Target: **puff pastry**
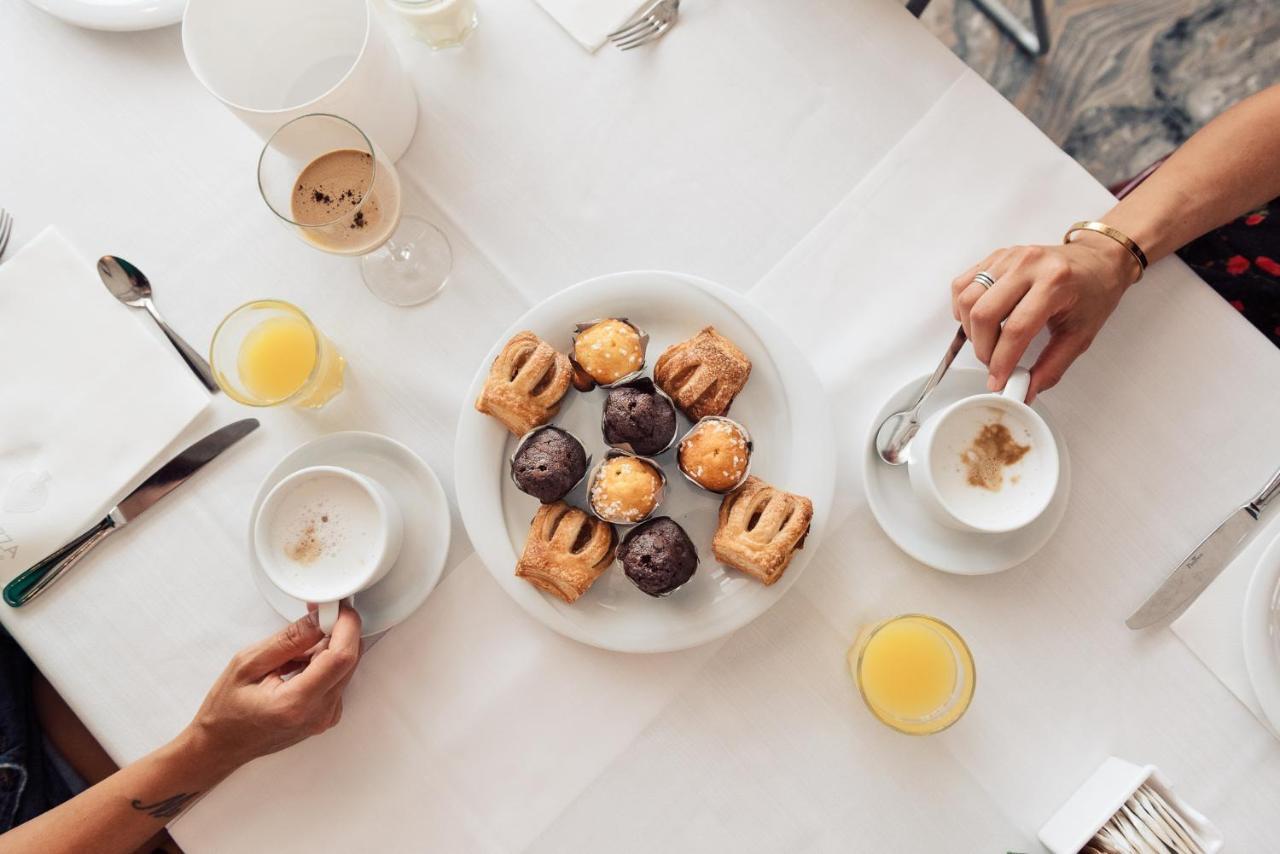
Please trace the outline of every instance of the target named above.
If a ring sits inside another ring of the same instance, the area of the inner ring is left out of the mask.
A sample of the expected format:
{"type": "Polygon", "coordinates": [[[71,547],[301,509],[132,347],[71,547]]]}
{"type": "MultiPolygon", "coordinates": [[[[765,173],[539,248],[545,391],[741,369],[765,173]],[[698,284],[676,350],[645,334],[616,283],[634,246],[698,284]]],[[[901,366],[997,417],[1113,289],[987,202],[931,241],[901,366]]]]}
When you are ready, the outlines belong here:
{"type": "Polygon", "coordinates": [[[740,488],[724,498],[720,506],[718,527],[713,539],[713,552],[721,563],[745,573],[770,586],[783,575],[797,549],[801,548],[813,518],[813,506],[810,499],[774,488],[757,477],[750,476],[740,488]]]}
{"type": "Polygon", "coordinates": [[[566,354],[558,352],[532,332],[522,331],[510,339],[496,358],[480,395],[475,404],[477,410],[499,419],[515,436],[522,436],[537,427],[547,423],[557,414],[560,402],[567,392],[574,371],[566,354]]]}
{"type": "Polygon", "coordinates": [[[709,325],[692,338],[667,348],[655,363],[654,378],[658,386],[669,395],[689,418],[695,421],[706,416],[723,416],[727,413],[734,399],[746,384],[751,370],[751,362],[739,348],[709,325]]]}
{"type": "Polygon", "coordinates": [[[533,519],[523,553],[517,563],[515,575],[571,604],[584,594],[614,561],[617,539],[613,526],[559,500],[541,507],[533,519]]]}

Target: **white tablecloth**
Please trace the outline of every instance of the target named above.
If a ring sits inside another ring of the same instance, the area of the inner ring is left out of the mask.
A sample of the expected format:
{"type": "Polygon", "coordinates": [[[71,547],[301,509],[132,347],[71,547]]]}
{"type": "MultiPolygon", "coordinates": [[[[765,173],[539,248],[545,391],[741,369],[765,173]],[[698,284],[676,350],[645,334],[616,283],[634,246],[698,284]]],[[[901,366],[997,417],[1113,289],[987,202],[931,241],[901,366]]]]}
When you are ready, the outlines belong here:
{"type": "MultiPolygon", "coordinates": [[[[454,241],[458,264],[450,290],[423,309],[395,310],[370,298],[351,264],[316,252],[271,222],[252,181],[258,142],[185,73],[177,30],[109,36],[70,29],[21,2],[0,6],[1,73],[0,204],[18,213],[18,242],[54,221],[81,246],[123,254],[147,270],[170,321],[196,343],[239,301],[271,294],[300,303],[343,348],[352,362],[350,389],[322,412],[267,411],[263,430],[190,489],[116,537],[34,607],[0,616],[117,759],[127,762],[167,739],[186,721],[231,651],[281,625],[246,578],[247,509],[259,478],[296,443],[336,428],[384,431],[419,451],[452,492],[451,438],[468,379],[497,334],[533,301],[587,276],[626,268],[678,268],[754,292],[805,345],[826,385],[849,452],[841,456],[837,519],[804,577],[776,608],[733,637],[701,649],[657,657],[620,657],[570,643],[529,621],[486,575],[456,520],[449,573],[425,608],[373,648],[350,687],[342,727],[242,770],[173,826],[187,851],[322,850],[468,851],[683,850],[995,851],[1036,849],[1035,830],[1107,754],[1154,763],[1244,851],[1268,850],[1279,837],[1280,746],[1171,633],[1130,634],[1121,621],[1177,559],[1280,459],[1280,402],[1262,392],[1280,381],[1280,356],[1175,260],[1154,269],[1064,385],[1046,397],[1071,446],[1075,480],[1070,509],[1055,540],[1029,564],[999,576],[958,579],[910,561],[876,527],[862,498],[856,452],[871,412],[889,390],[933,365],[953,326],[945,298],[948,278],[995,244],[1056,240],[1064,224],[1106,208],[1104,191],[889,0],[814,0],[806,4],[688,3],[679,28],[650,52],[584,54],[533,2],[498,0],[482,7],[483,26],[464,50],[437,54],[402,43],[423,108],[418,135],[399,168],[454,241]],[[843,669],[843,652],[861,622],[903,609],[935,612],[957,625],[973,644],[980,674],[976,703],[960,726],[929,740],[896,736],[863,711],[843,669]],[[988,129],[987,145],[967,132],[977,122],[988,129]]],[[[220,399],[190,431],[194,435],[243,412],[220,399]]]]}

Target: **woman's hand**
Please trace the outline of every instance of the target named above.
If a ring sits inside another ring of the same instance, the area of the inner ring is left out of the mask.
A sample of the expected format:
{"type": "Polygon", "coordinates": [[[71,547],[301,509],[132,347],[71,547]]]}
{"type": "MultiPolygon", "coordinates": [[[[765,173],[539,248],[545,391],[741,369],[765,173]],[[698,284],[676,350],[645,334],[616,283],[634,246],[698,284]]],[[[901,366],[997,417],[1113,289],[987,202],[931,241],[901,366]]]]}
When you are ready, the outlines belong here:
{"type": "Polygon", "coordinates": [[[337,725],[342,713],[342,694],[360,658],[361,621],[356,611],[344,605],[327,645],[312,613],[285,628],[281,632],[236,654],[211,689],[188,729],[192,740],[213,755],[235,765],[280,750],[337,725]]]}
{"type": "Polygon", "coordinates": [[[1055,246],[1024,246],[998,250],[951,282],[953,312],[973,344],[975,354],[989,369],[988,387],[994,391],[1003,387],[1034,337],[1047,325],[1052,337],[1032,368],[1029,399],[1056,384],[1074,361],[1088,347],[1116,307],[1128,286],[1137,279],[1140,268],[1124,247],[1104,235],[1079,231],[1071,243],[1055,246]],[[989,290],[973,280],[979,271],[986,271],[996,282],[989,290]]]}

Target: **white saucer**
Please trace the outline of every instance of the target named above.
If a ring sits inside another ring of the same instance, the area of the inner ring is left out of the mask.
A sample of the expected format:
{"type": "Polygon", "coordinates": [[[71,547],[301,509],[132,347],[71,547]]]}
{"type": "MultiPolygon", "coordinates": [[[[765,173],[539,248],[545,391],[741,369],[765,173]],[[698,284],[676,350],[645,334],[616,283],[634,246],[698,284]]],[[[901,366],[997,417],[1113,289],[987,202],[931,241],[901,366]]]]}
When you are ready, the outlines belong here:
{"type": "MultiPolygon", "coordinates": [[[[926,380],[927,375],[910,381],[889,399],[873,419],[866,443],[864,484],[869,505],[879,525],[895,544],[914,559],[944,572],[965,575],[991,574],[1009,569],[1029,559],[1045,545],[1055,532],[1066,510],[1070,488],[1070,462],[1066,446],[1050,415],[1038,400],[1033,407],[1049,426],[1056,440],[1061,466],[1058,492],[1042,515],[1026,527],[1005,534],[986,534],[955,530],[936,522],[925,508],[919,504],[910,486],[906,465],[890,466],[880,460],[874,446],[875,433],[885,417],[908,406],[926,380]]],[[[922,419],[964,397],[987,392],[985,370],[952,368],[923,407],[922,419]]]]}
{"type": "Polygon", "coordinates": [[[1242,622],[1243,632],[1243,650],[1249,677],[1260,705],[1273,727],[1280,733],[1280,536],[1267,547],[1254,571],[1245,597],[1242,622]]]}
{"type": "MultiPolygon", "coordinates": [[[[251,509],[249,540],[252,544],[252,524],[267,493],[282,479],[295,471],[315,465],[336,465],[370,477],[382,483],[395,498],[404,518],[404,536],[399,558],[380,582],[354,596],[354,604],[362,618],[364,636],[376,635],[400,623],[420,607],[440,579],[450,542],[450,515],[445,492],[431,468],[406,446],[379,434],[364,432],[341,432],[320,437],[295,449],[277,464],[260,485],[251,509]]],[[[307,613],[305,603],[286,595],[268,581],[250,547],[250,565],[254,583],[271,606],[286,619],[295,620],[307,613]]]]}
{"type": "Polygon", "coordinates": [[[186,0],[29,0],[31,4],[71,24],[91,29],[113,31],[132,31],[152,29],[175,24],[181,20],[186,6],[186,0]]]}

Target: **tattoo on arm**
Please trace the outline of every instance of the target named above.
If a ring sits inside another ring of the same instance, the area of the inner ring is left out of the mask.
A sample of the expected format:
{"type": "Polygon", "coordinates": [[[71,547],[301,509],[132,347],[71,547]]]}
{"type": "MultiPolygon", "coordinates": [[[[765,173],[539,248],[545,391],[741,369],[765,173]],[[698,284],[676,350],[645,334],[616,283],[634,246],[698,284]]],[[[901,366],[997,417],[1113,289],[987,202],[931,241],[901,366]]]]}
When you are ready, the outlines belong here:
{"type": "Polygon", "coordinates": [[[199,796],[200,792],[181,793],[150,804],[145,804],[139,799],[132,799],[131,804],[132,808],[138,811],[143,811],[156,818],[173,818],[183,811],[199,796]]]}

